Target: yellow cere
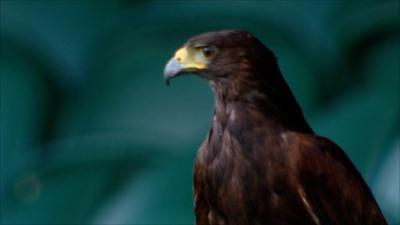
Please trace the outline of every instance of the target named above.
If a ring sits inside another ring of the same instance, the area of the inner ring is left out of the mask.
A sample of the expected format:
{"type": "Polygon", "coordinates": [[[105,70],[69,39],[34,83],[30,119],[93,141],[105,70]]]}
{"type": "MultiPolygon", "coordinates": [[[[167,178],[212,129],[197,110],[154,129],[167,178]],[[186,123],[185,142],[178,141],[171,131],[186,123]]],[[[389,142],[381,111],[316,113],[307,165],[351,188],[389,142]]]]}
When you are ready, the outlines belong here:
{"type": "Polygon", "coordinates": [[[190,52],[186,47],[182,47],[176,51],[174,58],[181,64],[183,68],[192,68],[201,69],[206,67],[206,59],[198,52],[190,52]]]}

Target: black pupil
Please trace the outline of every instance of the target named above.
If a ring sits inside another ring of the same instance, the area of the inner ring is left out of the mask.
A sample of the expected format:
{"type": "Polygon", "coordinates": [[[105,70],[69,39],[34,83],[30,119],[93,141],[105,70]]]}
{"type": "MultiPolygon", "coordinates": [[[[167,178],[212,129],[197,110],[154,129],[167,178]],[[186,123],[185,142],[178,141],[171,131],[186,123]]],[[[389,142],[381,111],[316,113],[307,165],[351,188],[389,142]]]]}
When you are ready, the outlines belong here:
{"type": "Polygon", "coordinates": [[[207,57],[211,56],[214,52],[214,49],[211,47],[204,47],[202,50],[205,56],[207,57]]]}

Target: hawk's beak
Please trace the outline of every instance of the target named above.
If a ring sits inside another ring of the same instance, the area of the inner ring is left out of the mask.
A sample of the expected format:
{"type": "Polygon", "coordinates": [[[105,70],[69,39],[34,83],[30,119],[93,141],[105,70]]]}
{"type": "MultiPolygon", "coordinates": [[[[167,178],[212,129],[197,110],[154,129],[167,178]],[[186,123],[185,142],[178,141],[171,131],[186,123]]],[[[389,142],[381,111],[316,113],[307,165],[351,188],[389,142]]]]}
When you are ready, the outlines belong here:
{"type": "Polygon", "coordinates": [[[206,63],[203,57],[199,56],[199,53],[186,47],[181,47],[183,48],[178,49],[175,54],[174,57],[169,60],[165,67],[164,72],[164,77],[167,85],[169,85],[170,80],[175,77],[176,77],[181,74],[186,73],[193,72],[197,71],[206,67],[206,63]]]}
{"type": "Polygon", "coordinates": [[[175,58],[171,58],[166,65],[164,71],[164,76],[166,84],[169,86],[170,80],[174,77],[178,75],[182,70],[182,66],[175,58]]]}

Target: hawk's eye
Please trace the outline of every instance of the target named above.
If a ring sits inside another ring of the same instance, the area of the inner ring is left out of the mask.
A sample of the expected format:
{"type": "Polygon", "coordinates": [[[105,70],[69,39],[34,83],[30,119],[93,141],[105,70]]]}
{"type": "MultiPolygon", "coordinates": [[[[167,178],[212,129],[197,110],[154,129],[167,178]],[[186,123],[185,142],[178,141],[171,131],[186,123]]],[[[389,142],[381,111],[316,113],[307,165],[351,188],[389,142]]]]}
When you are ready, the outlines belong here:
{"type": "Polygon", "coordinates": [[[205,57],[209,57],[213,55],[214,55],[214,54],[216,51],[215,47],[211,46],[205,46],[207,47],[203,47],[202,50],[203,53],[205,57]]]}

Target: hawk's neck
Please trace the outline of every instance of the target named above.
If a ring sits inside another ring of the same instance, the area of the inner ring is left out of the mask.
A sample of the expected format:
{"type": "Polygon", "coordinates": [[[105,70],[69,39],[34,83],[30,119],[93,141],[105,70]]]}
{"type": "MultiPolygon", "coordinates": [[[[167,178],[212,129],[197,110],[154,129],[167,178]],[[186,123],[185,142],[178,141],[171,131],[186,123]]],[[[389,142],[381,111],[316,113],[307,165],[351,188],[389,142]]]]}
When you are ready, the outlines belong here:
{"type": "Polygon", "coordinates": [[[249,132],[253,130],[261,129],[272,134],[287,131],[294,131],[304,133],[314,133],[309,126],[304,117],[301,109],[285,82],[280,93],[275,93],[266,86],[259,83],[252,85],[251,83],[243,84],[234,83],[231,81],[222,81],[220,82],[210,82],[215,98],[215,106],[212,125],[213,129],[218,131],[228,129],[232,132],[249,132]]]}

